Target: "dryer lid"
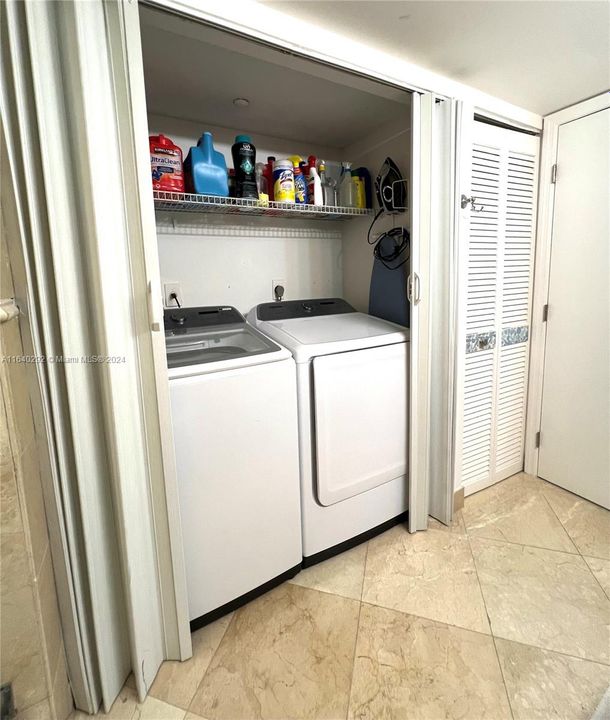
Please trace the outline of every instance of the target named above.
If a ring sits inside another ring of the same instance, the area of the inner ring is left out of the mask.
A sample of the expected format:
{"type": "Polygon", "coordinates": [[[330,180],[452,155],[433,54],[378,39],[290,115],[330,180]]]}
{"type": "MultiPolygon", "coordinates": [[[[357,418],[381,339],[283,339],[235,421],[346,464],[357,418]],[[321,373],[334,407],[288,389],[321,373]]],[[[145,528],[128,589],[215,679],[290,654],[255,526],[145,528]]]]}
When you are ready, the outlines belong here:
{"type": "Polygon", "coordinates": [[[349,314],[307,318],[301,318],[275,322],[274,325],[302,345],[316,345],[322,343],[327,343],[351,341],[362,341],[362,347],[368,346],[367,339],[397,334],[402,337],[391,342],[404,342],[407,338],[402,327],[363,313],[354,312],[349,314]]]}

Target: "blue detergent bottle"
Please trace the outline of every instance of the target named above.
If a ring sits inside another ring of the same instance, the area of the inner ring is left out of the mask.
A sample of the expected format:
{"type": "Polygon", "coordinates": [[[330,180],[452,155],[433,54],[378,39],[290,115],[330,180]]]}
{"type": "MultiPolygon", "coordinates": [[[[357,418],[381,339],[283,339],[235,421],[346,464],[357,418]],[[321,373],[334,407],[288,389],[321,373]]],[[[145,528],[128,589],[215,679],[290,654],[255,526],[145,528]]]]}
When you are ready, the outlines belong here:
{"type": "Polygon", "coordinates": [[[227,197],[229,195],[227,166],[224,156],[221,152],[214,150],[211,132],[204,132],[198,142],[196,147],[191,147],[184,163],[186,190],[192,193],[227,197]]]}

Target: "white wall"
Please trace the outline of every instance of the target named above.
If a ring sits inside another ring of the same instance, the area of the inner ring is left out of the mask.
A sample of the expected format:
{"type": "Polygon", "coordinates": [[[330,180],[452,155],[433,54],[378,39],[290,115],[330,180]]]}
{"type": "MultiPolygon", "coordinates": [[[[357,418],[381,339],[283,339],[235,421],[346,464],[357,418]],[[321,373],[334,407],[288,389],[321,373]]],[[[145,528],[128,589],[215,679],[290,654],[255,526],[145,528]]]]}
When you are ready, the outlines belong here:
{"type": "MultiPolygon", "coordinates": [[[[368,312],[370,283],[374,260],[373,247],[367,243],[367,232],[371,223],[371,218],[358,218],[343,223],[343,286],[345,299],[362,312],[368,312]]],[[[354,158],[354,166],[366,166],[371,174],[374,195],[374,180],[385,158],[389,156],[396,162],[404,177],[410,180],[411,173],[410,166],[411,143],[410,118],[410,108],[406,105],[403,117],[397,117],[379,129],[375,136],[347,149],[345,153],[354,158]]],[[[372,239],[396,225],[404,225],[410,229],[410,219],[409,212],[392,216],[381,216],[376,223],[371,234],[372,239]]]]}
{"type": "MultiPolygon", "coordinates": [[[[162,282],[180,282],[183,302],[186,306],[228,304],[245,313],[258,303],[272,300],[272,280],[286,280],[286,299],[332,296],[341,296],[343,292],[341,222],[270,219],[266,218],[234,219],[228,216],[159,213],[157,227],[161,276],[162,282]]],[[[230,147],[238,130],[206,126],[199,123],[157,116],[149,116],[149,134],[166,134],[182,148],[185,156],[204,130],[210,130],[213,134],[216,149],[224,152],[228,167],[232,167],[230,147]]],[[[257,135],[252,137],[259,158],[264,161],[269,153],[281,158],[289,154],[314,155],[336,159],[339,150],[318,146],[311,147],[288,141],[257,135]]]]}

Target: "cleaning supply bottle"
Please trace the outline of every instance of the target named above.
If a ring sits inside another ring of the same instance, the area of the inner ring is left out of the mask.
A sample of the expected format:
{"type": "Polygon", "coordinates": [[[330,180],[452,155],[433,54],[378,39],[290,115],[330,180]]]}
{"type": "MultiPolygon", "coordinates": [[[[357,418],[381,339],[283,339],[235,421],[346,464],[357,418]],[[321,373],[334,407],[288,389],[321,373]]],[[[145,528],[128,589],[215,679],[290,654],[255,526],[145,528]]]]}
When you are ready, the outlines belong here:
{"type": "Polygon", "coordinates": [[[182,150],[163,134],[158,135],[149,137],[149,144],[153,189],[163,191],[185,193],[182,150]]]}
{"type": "Polygon", "coordinates": [[[274,188],[273,175],[273,164],[275,161],[275,157],[271,156],[267,156],[267,162],[264,167],[264,171],[263,173],[266,179],[267,183],[268,192],[269,200],[272,201],[274,200],[274,196],[273,192],[274,188]]]}
{"type": "Polygon", "coordinates": [[[352,182],[354,186],[355,206],[360,209],[366,208],[366,201],[364,181],[363,179],[355,174],[352,174],[352,182]]]}
{"type": "Polygon", "coordinates": [[[307,182],[299,163],[293,164],[293,168],[295,191],[295,200],[296,204],[307,204],[308,200],[307,182]]]}
{"type": "Polygon", "coordinates": [[[255,172],[257,189],[258,193],[259,204],[267,206],[269,202],[269,196],[267,179],[265,176],[265,164],[261,163],[257,163],[255,172]]]}
{"type": "Polygon", "coordinates": [[[251,141],[250,135],[236,135],[235,142],[232,147],[232,154],[236,177],[236,196],[240,198],[245,198],[258,199],[258,193],[256,185],[255,170],[256,150],[251,141]]]}
{"type": "Polygon", "coordinates": [[[212,135],[208,132],[204,132],[198,142],[196,147],[191,147],[184,163],[186,186],[189,192],[208,195],[225,196],[229,195],[227,167],[224,156],[221,152],[214,150],[212,135]]]}
{"type": "Polygon", "coordinates": [[[274,182],[274,202],[295,203],[295,187],[293,169],[293,165],[291,161],[287,160],[280,160],[274,162],[273,178],[274,182]]]}
{"type": "Polygon", "coordinates": [[[356,177],[359,178],[363,185],[365,199],[363,207],[368,208],[373,208],[372,193],[372,185],[370,172],[364,167],[359,167],[352,171],[352,178],[356,177]]]}
{"type": "Polygon", "coordinates": [[[309,163],[307,180],[308,182],[308,203],[317,206],[321,206],[324,204],[322,187],[321,181],[316,168],[316,159],[313,155],[308,158],[309,163]]]}
{"type": "Polygon", "coordinates": [[[336,205],[334,181],[326,175],[326,171],[325,162],[321,159],[318,170],[322,191],[323,201],[323,205],[332,207],[336,205]]]}
{"type": "Polygon", "coordinates": [[[355,187],[352,179],[351,166],[351,162],[343,162],[342,165],[341,178],[338,191],[339,193],[339,205],[343,207],[350,208],[356,207],[356,196],[355,187]]]}

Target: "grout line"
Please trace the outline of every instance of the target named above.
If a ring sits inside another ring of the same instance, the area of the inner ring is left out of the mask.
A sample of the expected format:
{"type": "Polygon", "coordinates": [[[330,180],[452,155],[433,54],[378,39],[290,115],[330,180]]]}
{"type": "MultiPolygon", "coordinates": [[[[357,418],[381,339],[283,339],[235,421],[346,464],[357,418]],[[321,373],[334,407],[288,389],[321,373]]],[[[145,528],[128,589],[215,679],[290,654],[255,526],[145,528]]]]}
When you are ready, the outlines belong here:
{"type": "Polygon", "coordinates": [[[364,561],[361,587],[360,596],[360,600],[362,603],[363,596],[364,586],[366,575],[367,564],[370,545],[370,541],[371,540],[367,541],[366,550],[364,561]]]}
{"type": "MultiPolygon", "coordinates": [[[[352,664],[349,689],[347,696],[346,720],[348,720],[351,704],[351,700],[355,667],[355,663],[358,643],[361,613],[363,604],[360,600],[359,605],[358,618],[354,643],[354,648],[352,660],[352,664]]],[[[367,555],[368,553],[368,545],[367,547],[367,555]]]]}
{"type": "MultiPolygon", "coordinates": [[[[581,556],[584,562],[592,576],[599,586],[606,597],[610,600],[610,596],[603,586],[595,574],[587,561],[586,557],[594,558],[592,556],[581,556]]],[[[598,559],[603,559],[601,558],[595,558],[598,559]]]]}
{"type": "Polygon", "coordinates": [[[480,580],[475,558],[470,541],[470,536],[467,534],[467,540],[478,584],[489,625],[492,640],[504,688],[507,701],[511,716],[514,720],[514,713],[501,661],[499,655],[495,637],[493,633],[493,628],[487,605],[480,580]]]}
{"type": "Polygon", "coordinates": [[[606,668],[610,667],[610,663],[606,663],[602,661],[582,657],[544,647],[529,644],[522,641],[512,639],[499,636],[494,636],[495,639],[519,645],[523,647],[542,651],[543,653],[547,653],[557,655],[564,657],[598,665],[606,668]]]}
{"type": "Polygon", "coordinates": [[[559,523],[575,549],[577,554],[582,555],[582,554],[566,528],[564,523],[562,522],[557,513],[548,499],[544,491],[544,486],[541,490],[541,494],[551,511],[556,518],[559,523]]]}
{"type": "MultiPolygon", "coordinates": [[[[236,615],[239,609],[233,611],[231,618],[224,631],[218,643],[194,692],[189,702],[185,715],[191,712],[191,708],[194,700],[209,670],[213,663],[215,657],[229,629],[235,620],[236,615]]],[[[219,618],[216,622],[223,618],[219,618]]],[[[198,630],[202,630],[205,628],[201,628],[198,630]]]]}
{"type": "Polygon", "coordinates": [[[567,550],[563,550],[524,543],[520,543],[502,538],[497,538],[487,537],[477,534],[472,535],[468,535],[469,539],[479,540],[491,542],[496,542],[513,545],[520,547],[524,547],[552,552],[560,553],[571,556],[581,556],[581,553],[577,551],[571,552],[567,550]]]}

